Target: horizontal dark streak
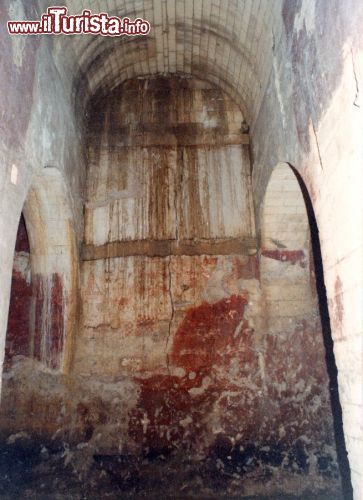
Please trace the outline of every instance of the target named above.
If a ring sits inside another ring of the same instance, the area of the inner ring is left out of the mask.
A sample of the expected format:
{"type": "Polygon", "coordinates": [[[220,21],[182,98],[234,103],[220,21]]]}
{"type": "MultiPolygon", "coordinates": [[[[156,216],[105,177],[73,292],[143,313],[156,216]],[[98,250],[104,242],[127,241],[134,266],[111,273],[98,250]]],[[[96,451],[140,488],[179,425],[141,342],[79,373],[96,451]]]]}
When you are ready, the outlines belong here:
{"type": "MultiPolygon", "coordinates": [[[[155,134],[142,134],[124,135],[120,133],[114,142],[111,140],[107,147],[108,150],[113,149],[140,147],[144,148],[151,147],[176,147],[199,146],[224,147],[232,145],[249,145],[249,134],[207,134],[201,135],[195,134],[185,135],[181,137],[166,133],[155,134]]],[[[96,136],[88,135],[88,144],[98,144],[100,139],[96,136]]]]}
{"type": "Polygon", "coordinates": [[[82,260],[86,261],[99,260],[111,258],[134,256],[160,257],[177,256],[223,255],[229,255],[233,254],[242,255],[252,255],[256,253],[257,242],[255,238],[248,237],[244,238],[211,239],[193,240],[145,240],[123,241],[112,242],[102,245],[83,245],[82,252],[82,260]]]}

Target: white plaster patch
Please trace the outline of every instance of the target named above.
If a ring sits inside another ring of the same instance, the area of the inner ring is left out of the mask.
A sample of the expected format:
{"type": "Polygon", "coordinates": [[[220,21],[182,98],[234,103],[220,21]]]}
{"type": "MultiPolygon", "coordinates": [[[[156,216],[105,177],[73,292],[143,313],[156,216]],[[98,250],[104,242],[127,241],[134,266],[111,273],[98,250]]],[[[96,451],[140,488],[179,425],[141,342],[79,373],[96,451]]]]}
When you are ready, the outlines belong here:
{"type": "Polygon", "coordinates": [[[16,165],[14,163],[11,167],[10,179],[12,184],[15,185],[17,185],[18,175],[18,169],[16,165]]]}
{"type": "Polygon", "coordinates": [[[22,439],[22,440],[26,439],[30,439],[30,435],[23,431],[18,433],[10,435],[7,440],[6,444],[11,445],[9,444],[14,444],[17,440],[22,439]]]}
{"type": "Polygon", "coordinates": [[[16,252],[14,258],[14,270],[22,275],[26,281],[29,286],[31,282],[31,277],[30,258],[29,254],[24,252],[16,252]]]}
{"type": "Polygon", "coordinates": [[[180,378],[184,377],[186,372],[185,373],[185,369],[181,367],[174,367],[171,371],[173,376],[180,378]]]}
{"type": "Polygon", "coordinates": [[[148,425],[150,422],[150,420],[148,418],[147,413],[144,413],[143,419],[141,421],[143,428],[143,433],[146,434],[148,426],[148,425]]]}
{"type": "Polygon", "coordinates": [[[203,124],[205,128],[213,128],[217,127],[218,124],[216,116],[210,116],[210,115],[206,106],[203,106],[203,108],[202,112],[200,116],[200,119],[203,124]]]}
{"type": "Polygon", "coordinates": [[[207,376],[203,378],[201,387],[198,387],[192,388],[187,392],[193,396],[200,395],[204,393],[205,391],[210,385],[212,381],[211,381],[210,377],[207,376]]]}
{"type": "Polygon", "coordinates": [[[191,423],[193,422],[192,418],[189,416],[188,416],[184,419],[179,421],[179,424],[183,427],[185,428],[186,427],[191,423]]]}
{"type": "Polygon", "coordinates": [[[299,14],[296,16],[294,24],[294,30],[299,31],[303,29],[304,25],[308,34],[310,34],[315,31],[315,8],[316,4],[315,0],[303,0],[299,14]]]}
{"type": "Polygon", "coordinates": [[[278,433],[279,431],[279,436],[281,439],[285,437],[286,435],[286,431],[283,425],[282,424],[279,426],[278,433]]]}
{"type": "Polygon", "coordinates": [[[282,95],[280,83],[280,79],[276,56],[275,58],[275,55],[273,58],[273,67],[276,92],[278,100],[281,113],[282,123],[284,130],[286,127],[286,113],[284,104],[284,100],[282,95]]]}
{"type": "Polygon", "coordinates": [[[107,222],[109,219],[109,206],[99,207],[93,211],[93,218],[94,240],[94,245],[101,245],[108,241],[108,226],[107,222]]]}

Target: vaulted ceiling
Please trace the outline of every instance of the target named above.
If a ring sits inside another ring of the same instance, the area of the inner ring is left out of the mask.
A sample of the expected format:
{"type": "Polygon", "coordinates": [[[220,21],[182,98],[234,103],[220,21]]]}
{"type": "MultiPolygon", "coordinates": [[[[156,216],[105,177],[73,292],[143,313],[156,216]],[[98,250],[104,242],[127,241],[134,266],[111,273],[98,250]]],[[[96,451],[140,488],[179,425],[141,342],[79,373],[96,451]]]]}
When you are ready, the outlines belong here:
{"type": "Polygon", "coordinates": [[[177,73],[196,76],[219,86],[236,99],[250,124],[256,118],[272,67],[273,56],[272,47],[280,37],[282,0],[71,0],[66,2],[70,14],[77,14],[86,8],[91,9],[93,13],[106,12],[110,15],[133,18],[142,17],[151,23],[151,33],[147,36],[117,38],[87,35],[53,37],[52,41],[55,58],[62,72],[68,75],[70,88],[74,97],[84,105],[89,98],[99,92],[105,94],[127,79],[147,75],[177,73]]]}

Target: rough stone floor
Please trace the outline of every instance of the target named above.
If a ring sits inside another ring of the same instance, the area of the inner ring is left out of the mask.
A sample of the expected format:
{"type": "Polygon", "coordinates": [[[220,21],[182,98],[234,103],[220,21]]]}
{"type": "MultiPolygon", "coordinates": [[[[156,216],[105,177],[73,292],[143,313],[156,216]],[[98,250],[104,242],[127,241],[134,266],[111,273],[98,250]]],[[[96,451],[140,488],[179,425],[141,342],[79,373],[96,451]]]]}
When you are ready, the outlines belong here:
{"type": "Polygon", "coordinates": [[[237,461],[230,457],[221,458],[211,457],[197,464],[183,461],[181,457],[166,457],[162,455],[140,459],[130,456],[121,455],[115,456],[95,455],[91,456],[79,448],[71,449],[67,446],[51,443],[46,445],[32,441],[26,437],[21,437],[0,446],[0,499],[65,499],[69,500],[94,499],[169,499],[229,499],[238,498],[269,499],[338,500],[343,499],[338,483],[334,485],[334,478],[329,478],[329,490],[323,480],[308,479],[304,474],[265,465],[253,448],[237,461]]]}

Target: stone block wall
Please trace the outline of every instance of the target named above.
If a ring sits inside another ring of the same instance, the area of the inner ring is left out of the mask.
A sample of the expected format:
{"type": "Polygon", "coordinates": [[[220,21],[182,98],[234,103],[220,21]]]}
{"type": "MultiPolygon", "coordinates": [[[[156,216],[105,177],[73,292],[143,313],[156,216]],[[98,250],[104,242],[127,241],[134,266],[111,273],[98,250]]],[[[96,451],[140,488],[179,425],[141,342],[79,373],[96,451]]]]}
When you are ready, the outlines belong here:
{"type": "Polygon", "coordinates": [[[327,375],[317,302],[311,282],[309,230],[301,194],[288,180],[279,196],[283,221],[275,225],[270,221],[277,208],[271,182],[271,203],[266,202],[266,245],[258,252],[251,201],[250,166],[246,134],[242,133],[243,116],[238,108],[223,92],[198,80],[177,77],[131,80],[106,98],[95,99],[88,132],[88,169],[81,293],[82,302],[81,325],[76,341],[74,375],[80,380],[94,380],[94,388],[81,403],[85,417],[75,426],[71,424],[73,438],[92,442],[99,431],[107,444],[120,416],[111,409],[106,417],[101,409],[103,398],[100,388],[108,384],[126,384],[132,388],[132,398],[128,391],[117,396],[123,408],[122,432],[117,441],[118,449],[147,456],[184,453],[191,459],[237,453],[247,445],[259,450],[265,447],[280,457],[277,462],[318,474],[321,457],[330,462],[328,475],[337,476],[327,375]],[[299,223],[301,235],[298,243],[291,241],[299,223]],[[281,249],[276,246],[275,231],[283,241],[281,249]]]}

